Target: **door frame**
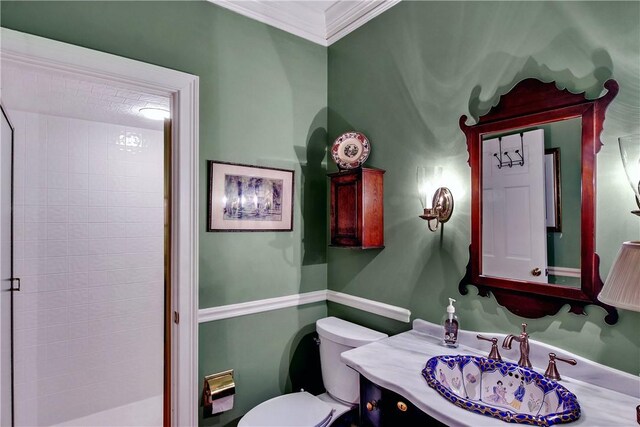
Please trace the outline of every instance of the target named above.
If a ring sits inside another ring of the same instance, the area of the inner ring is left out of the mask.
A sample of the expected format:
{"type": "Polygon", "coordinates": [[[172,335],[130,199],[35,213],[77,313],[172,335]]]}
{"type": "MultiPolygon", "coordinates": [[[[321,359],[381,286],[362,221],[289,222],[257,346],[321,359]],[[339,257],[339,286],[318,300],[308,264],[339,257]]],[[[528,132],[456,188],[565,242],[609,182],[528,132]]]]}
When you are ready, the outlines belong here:
{"type": "Polygon", "coordinates": [[[179,323],[173,323],[171,368],[172,376],[171,396],[172,408],[171,424],[175,426],[197,425],[198,381],[198,329],[198,237],[199,131],[199,80],[198,76],[106,53],[7,29],[0,28],[0,63],[5,60],[35,66],[54,71],[71,72],[95,81],[114,84],[134,90],[170,97],[172,116],[171,216],[173,221],[171,232],[171,274],[173,310],[179,314],[179,323]]]}

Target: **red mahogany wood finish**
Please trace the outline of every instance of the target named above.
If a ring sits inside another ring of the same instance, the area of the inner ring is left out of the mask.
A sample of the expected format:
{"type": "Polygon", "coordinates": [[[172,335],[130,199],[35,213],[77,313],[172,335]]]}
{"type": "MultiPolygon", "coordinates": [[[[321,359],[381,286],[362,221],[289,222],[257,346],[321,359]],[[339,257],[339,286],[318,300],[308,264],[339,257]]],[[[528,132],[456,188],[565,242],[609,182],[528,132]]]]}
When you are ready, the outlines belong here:
{"type": "Polygon", "coordinates": [[[545,83],[535,79],[527,79],[520,82],[508,93],[502,96],[498,105],[494,107],[474,125],[466,126],[467,117],[463,115],[458,122],[466,136],[472,180],[471,185],[472,197],[470,259],[465,276],[459,284],[459,292],[464,295],[468,293],[467,284],[476,285],[481,296],[489,296],[490,292],[494,294],[498,303],[521,317],[536,318],[557,313],[564,304],[569,304],[571,313],[585,314],[584,307],[589,304],[599,305],[608,312],[605,318],[606,323],[615,324],[618,319],[617,310],[597,300],[597,296],[603,285],[599,272],[599,258],[595,251],[596,156],[602,145],[600,138],[606,109],[618,92],[618,84],[614,79],[603,83],[607,93],[599,99],[590,100],[585,98],[584,93],[576,94],[557,88],[554,82],[545,83]],[[543,284],[511,279],[482,276],[481,266],[482,252],[482,189],[481,185],[482,170],[481,147],[483,135],[514,130],[579,117],[582,122],[581,154],[582,166],[581,183],[582,189],[581,212],[581,289],[551,284],[543,284]]]}
{"type": "Polygon", "coordinates": [[[331,241],[331,246],[357,248],[363,249],[384,248],[384,220],[383,197],[383,178],[384,170],[369,168],[359,168],[328,174],[331,181],[331,217],[330,221],[331,241]]]}

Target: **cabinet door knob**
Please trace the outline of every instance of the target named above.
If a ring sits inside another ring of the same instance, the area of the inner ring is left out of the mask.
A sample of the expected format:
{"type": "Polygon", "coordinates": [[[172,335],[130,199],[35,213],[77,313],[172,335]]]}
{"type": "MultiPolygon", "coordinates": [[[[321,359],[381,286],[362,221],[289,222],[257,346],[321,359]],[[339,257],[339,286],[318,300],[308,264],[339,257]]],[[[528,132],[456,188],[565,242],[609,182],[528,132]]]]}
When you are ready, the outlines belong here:
{"type": "Polygon", "coordinates": [[[537,277],[541,275],[541,271],[540,268],[536,268],[538,267],[534,268],[531,272],[532,275],[537,277]]]}
{"type": "Polygon", "coordinates": [[[378,405],[377,402],[378,401],[373,400],[368,402],[367,402],[366,406],[367,410],[371,412],[372,411],[376,410],[378,405]]]}
{"type": "Polygon", "coordinates": [[[400,411],[405,412],[407,410],[407,406],[404,402],[400,401],[397,402],[397,407],[400,411]]]}

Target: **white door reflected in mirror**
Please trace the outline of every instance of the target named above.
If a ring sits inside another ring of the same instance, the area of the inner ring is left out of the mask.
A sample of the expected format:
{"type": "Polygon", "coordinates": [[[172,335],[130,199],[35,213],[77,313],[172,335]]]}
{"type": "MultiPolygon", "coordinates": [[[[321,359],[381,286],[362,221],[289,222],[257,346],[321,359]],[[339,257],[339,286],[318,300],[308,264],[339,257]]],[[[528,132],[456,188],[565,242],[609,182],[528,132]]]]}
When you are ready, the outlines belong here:
{"type": "Polygon", "coordinates": [[[482,188],[482,233],[483,237],[482,276],[503,277],[532,282],[547,283],[547,252],[544,153],[544,130],[538,129],[532,131],[503,136],[483,141],[482,188]]]}

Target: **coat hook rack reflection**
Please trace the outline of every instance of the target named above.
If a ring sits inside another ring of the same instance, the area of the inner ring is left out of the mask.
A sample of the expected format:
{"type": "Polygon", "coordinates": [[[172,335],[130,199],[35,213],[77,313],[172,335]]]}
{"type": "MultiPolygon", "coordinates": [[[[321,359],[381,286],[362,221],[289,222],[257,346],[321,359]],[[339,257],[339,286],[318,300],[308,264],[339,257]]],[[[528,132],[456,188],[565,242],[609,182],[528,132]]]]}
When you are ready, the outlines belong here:
{"type": "Polygon", "coordinates": [[[498,170],[505,166],[512,168],[514,165],[519,166],[524,166],[523,149],[523,133],[520,133],[521,145],[520,149],[514,150],[514,153],[520,158],[515,160],[510,156],[508,151],[502,151],[502,137],[498,137],[499,147],[499,153],[493,153],[494,157],[498,160],[498,170]],[[507,156],[508,160],[503,160],[503,156],[507,156]]]}

